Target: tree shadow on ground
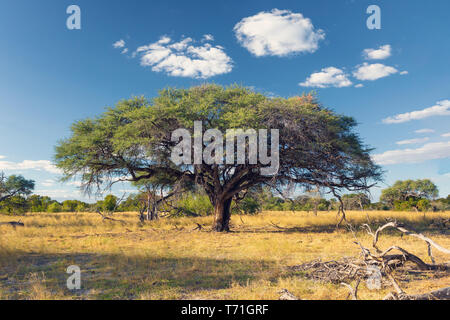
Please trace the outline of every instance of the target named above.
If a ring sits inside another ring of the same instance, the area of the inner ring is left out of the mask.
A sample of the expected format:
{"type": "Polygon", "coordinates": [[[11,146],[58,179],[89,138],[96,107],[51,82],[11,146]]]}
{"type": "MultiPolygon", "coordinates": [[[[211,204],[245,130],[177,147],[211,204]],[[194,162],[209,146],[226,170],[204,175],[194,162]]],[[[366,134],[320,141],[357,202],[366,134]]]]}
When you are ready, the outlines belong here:
{"type": "Polygon", "coordinates": [[[239,260],[177,257],[129,256],[118,254],[101,254],[83,253],[61,254],[30,254],[23,253],[15,255],[15,259],[1,265],[0,284],[0,291],[7,292],[7,299],[23,299],[31,285],[30,274],[39,274],[46,288],[52,292],[62,292],[69,297],[77,299],[138,299],[143,293],[151,293],[156,298],[171,298],[170,293],[175,298],[185,295],[190,295],[200,290],[214,290],[230,288],[234,284],[246,285],[250,281],[263,278],[268,281],[275,282],[281,277],[286,277],[297,274],[293,271],[283,269],[269,261],[239,260]],[[81,281],[82,287],[80,291],[68,291],[66,284],[67,279],[70,275],[65,272],[70,265],[78,265],[81,270],[81,281]]]}

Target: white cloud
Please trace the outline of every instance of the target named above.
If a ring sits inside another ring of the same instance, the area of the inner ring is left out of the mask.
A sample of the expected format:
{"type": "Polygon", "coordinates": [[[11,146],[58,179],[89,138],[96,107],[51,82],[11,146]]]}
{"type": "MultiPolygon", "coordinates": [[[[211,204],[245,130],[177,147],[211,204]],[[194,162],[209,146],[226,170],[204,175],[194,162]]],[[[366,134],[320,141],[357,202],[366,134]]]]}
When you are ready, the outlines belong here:
{"type": "Polygon", "coordinates": [[[398,74],[402,75],[406,75],[410,73],[409,72],[405,70],[406,71],[402,71],[398,74]]]}
{"type": "Polygon", "coordinates": [[[34,191],[34,194],[37,194],[43,196],[47,196],[51,198],[57,198],[74,199],[79,197],[80,196],[80,192],[68,190],[58,189],[39,189],[34,191]]]}
{"type": "Polygon", "coordinates": [[[443,134],[440,136],[445,137],[450,137],[450,132],[448,133],[443,134]]]}
{"type": "Polygon", "coordinates": [[[391,46],[389,45],[385,45],[381,46],[377,49],[365,49],[363,52],[365,59],[370,60],[380,60],[385,59],[391,56],[391,46]]]}
{"type": "Polygon", "coordinates": [[[354,86],[356,87],[354,88],[361,88],[365,86],[362,84],[358,84],[354,86]]]}
{"type": "Polygon", "coordinates": [[[0,159],[2,159],[6,158],[6,156],[0,155],[0,159]]]}
{"type": "Polygon", "coordinates": [[[17,162],[4,161],[0,161],[0,170],[32,170],[45,171],[58,174],[62,172],[49,161],[47,160],[36,160],[38,161],[30,160],[24,160],[24,161],[16,163],[17,162]]]}
{"type": "Polygon", "coordinates": [[[46,187],[49,187],[54,185],[55,181],[51,179],[48,179],[44,180],[44,182],[41,182],[42,185],[46,187]]]}
{"type": "Polygon", "coordinates": [[[197,46],[194,45],[194,40],[190,38],[186,38],[178,42],[172,42],[171,38],[164,36],[158,41],[148,45],[139,47],[132,56],[140,55],[140,61],[142,66],[150,66],[154,72],[164,72],[172,76],[176,76],[205,79],[216,75],[228,73],[232,70],[232,59],[224,52],[223,47],[217,46],[213,46],[208,43],[197,46]]]}
{"type": "Polygon", "coordinates": [[[446,142],[427,143],[423,146],[416,149],[412,149],[392,150],[384,152],[385,153],[375,155],[372,157],[375,162],[381,165],[406,164],[404,163],[418,163],[423,162],[428,160],[448,158],[450,157],[450,141],[446,142]]]}
{"type": "Polygon", "coordinates": [[[121,48],[125,47],[125,42],[122,38],[121,40],[115,42],[113,45],[114,48],[121,48]]]}
{"type": "Polygon", "coordinates": [[[394,123],[401,123],[410,121],[415,120],[427,118],[433,116],[446,116],[450,115],[450,100],[444,100],[438,102],[434,106],[420,110],[410,112],[396,115],[392,117],[390,117],[383,119],[383,123],[391,124],[394,123]]]}
{"type": "Polygon", "coordinates": [[[396,142],[396,144],[401,145],[412,144],[416,144],[423,143],[429,140],[429,138],[427,137],[423,138],[420,138],[404,140],[396,142]]]}
{"type": "Polygon", "coordinates": [[[125,54],[130,50],[128,48],[124,48],[121,53],[121,54],[125,54]]]}
{"type": "Polygon", "coordinates": [[[203,41],[214,41],[214,39],[213,35],[209,34],[205,34],[203,37],[203,41]]]}
{"type": "Polygon", "coordinates": [[[415,133],[420,133],[418,134],[425,133],[433,133],[436,131],[432,129],[418,129],[420,130],[416,130],[415,133]]]}
{"type": "Polygon", "coordinates": [[[327,67],[329,68],[324,68],[319,72],[313,73],[307,78],[305,82],[298,84],[305,87],[316,87],[320,88],[335,87],[347,87],[352,85],[352,82],[348,79],[348,75],[340,69],[333,67],[327,67]]]}
{"type": "Polygon", "coordinates": [[[247,17],[243,19],[235,25],[234,30],[239,43],[255,56],[264,56],[268,55],[277,56],[285,56],[290,54],[306,52],[313,53],[319,48],[319,41],[325,39],[325,33],[319,29],[315,29],[310,19],[306,18],[300,13],[294,13],[288,10],[282,10],[274,9],[270,12],[261,12],[253,16],[247,17]]]}
{"type": "Polygon", "coordinates": [[[72,182],[68,182],[67,184],[73,186],[80,187],[82,185],[81,181],[70,181],[72,182]]]}
{"type": "Polygon", "coordinates": [[[358,66],[357,70],[353,72],[354,77],[360,80],[369,80],[373,81],[390,75],[398,72],[398,70],[393,67],[384,65],[379,63],[373,64],[363,63],[363,65],[358,66]]]}

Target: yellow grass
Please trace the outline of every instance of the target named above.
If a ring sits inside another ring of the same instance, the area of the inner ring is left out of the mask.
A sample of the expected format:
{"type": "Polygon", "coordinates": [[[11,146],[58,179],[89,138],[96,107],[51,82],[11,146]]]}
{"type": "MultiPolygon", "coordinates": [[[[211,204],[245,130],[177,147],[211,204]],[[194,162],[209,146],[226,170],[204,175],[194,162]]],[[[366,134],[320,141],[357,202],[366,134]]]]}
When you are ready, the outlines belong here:
{"type": "MultiPolygon", "coordinates": [[[[10,226],[0,226],[0,299],[279,299],[278,291],[285,288],[303,299],[347,299],[348,291],[342,286],[308,280],[301,273],[292,271],[288,267],[320,258],[324,260],[337,259],[346,256],[357,256],[360,250],[353,242],[353,235],[345,229],[335,230],[336,212],[319,212],[318,216],[304,212],[265,212],[256,216],[232,216],[232,233],[218,234],[207,231],[213,217],[164,219],[143,225],[138,222],[137,213],[116,213],[113,218],[122,219],[127,223],[104,221],[96,213],[31,213],[19,218],[0,215],[0,222],[22,219],[26,228],[14,228],[10,226]],[[81,269],[81,291],[71,291],[66,288],[67,268],[71,265],[78,265],[81,269]],[[200,231],[193,231],[197,222],[208,227],[200,231]]],[[[450,218],[450,212],[420,214],[409,212],[375,212],[368,213],[372,226],[376,227],[390,217],[404,222],[431,237],[442,246],[450,248],[449,230],[438,229],[433,222],[441,218],[450,218]]],[[[425,242],[411,237],[401,237],[398,232],[390,231],[382,234],[379,244],[383,249],[395,243],[429,262],[425,242]]],[[[403,289],[410,294],[430,291],[450,284],[450,276],[438,278],[427,278],[400,283],[403,289]]],[[[379,299],[393,289],[370,290],[362,283],[359,294],[362,299],[379,299]]],[[[352,225],[359,226],[367,221],[366,212],[347,212],[352,225]]],[[[370,248],[371,238],[362,231],[358,231],[357,237],[370,248]]],[[[448,261],[449,257],[434,251],[437,262],[448,261]]]]}

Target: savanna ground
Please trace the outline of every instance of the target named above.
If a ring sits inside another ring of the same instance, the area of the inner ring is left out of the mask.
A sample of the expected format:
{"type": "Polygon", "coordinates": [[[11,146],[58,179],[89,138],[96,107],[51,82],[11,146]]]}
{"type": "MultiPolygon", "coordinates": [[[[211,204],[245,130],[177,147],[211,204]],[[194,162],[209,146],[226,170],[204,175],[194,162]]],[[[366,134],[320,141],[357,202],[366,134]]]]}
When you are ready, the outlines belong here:
{"type": "MultiPolygon", "coordinates": [[[[0,299],[278,299],[283,287],[302,299],[346,299],[349,291],[343,286],[309,280],[304,273],[292,270],[289,266],[297,265],[317,259],[328,260],[339,259],[345,256],[357,257],[360,252],[352,233],[344,228],[336,230],[336,212],[319,212],[318,216],[305,212],[265,212],[255,216],[232,216],[232,233],[209,232],[213,217],[161,219],[155,222],[140,224],[136,213],[116,213],[113,218],[125,220],[125,223],[103,220],[97,213],[30,213],[20,218],[0,215],[0,222],[22,219],[26,227],[0,226],[0,299]],[[67,268],[71,265],[78,265],[81,269],[81,291],[71,291],[66,288],[67,268]],[[206,226],[200,231],[195,229],[198,223],[206,226]]],[[[389,217],[402,222],[425,234],[443,247],[450,248],[450,230],[437,226],[436,221],[450,218],[450,212],[431,213],[355,211],[347,213],[349,221],[357,227],[367,222],[367,213],[370,218],[372,227],[381,226],[389,217]]],[[[383,249],[395,244],[417,255],[430,264],[426,244],[420,240],[392,230],[383,232],[378,244],[383,249]]],[[[450,276],[440,277],[428,277],[403,281],[399,284],[408,294],[423,293],[450,285],[450,276]]],[[[387,287],[377,290],[369,290],[364,283],[359,286],[359,298],[364,299],[380,299],[394,289],[387,287]]],[[[369,249],[372,238],[362,229],[356,235],[369,249]]],[[[447,262],[449,258],[435,251],[436,262],[447,262]]]]}

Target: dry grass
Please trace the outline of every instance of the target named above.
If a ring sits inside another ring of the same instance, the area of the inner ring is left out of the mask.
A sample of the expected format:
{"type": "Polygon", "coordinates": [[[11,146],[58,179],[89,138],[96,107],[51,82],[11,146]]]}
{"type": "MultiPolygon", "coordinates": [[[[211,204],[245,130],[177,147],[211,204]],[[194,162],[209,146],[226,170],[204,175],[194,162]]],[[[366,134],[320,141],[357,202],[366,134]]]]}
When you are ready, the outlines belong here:
{"type": "MultiPolygon", "coordinates": [[[[139,224],[136,212],[115,214],[114,218],[126,220],[125,224],[103,220],[95,213],[31,213],[21,218],[27,227],[14,229],[10,226],[0,226],[0,299],[277,299],[280,288],[285,288],[303,299],[345,299],[348,293],[346,288],[336,285],[316,282],[306,279],[303,274],[293,271],[287,267],[320,258],[326,260],[359,255],[359,249],[353,242],[353,235],[344,229],[335,230],[336,216],[333,212],[321,213],[317,216],[304,212],[265,212],[257,216],[232,216],[232,233],[220,234],[208,232],[212,217],[163,219],[143,225],[139,224]],[[71,265],[79,265],[82,271],[82,288],[78,291],[69,291],[66,287],[66,268],[71,265]],[[207,227],[201,231],[193,231],[197,222],[207,227]]],[[[408,212],[368,212],[372,226],[378,226],[391,217],[407,224],[431,237],[442,246],[450,248],[449,230],[439,229],[433,222],[441,218],[450,218],[450,213],[429,213],[425,215],[408,212]]],[[[380,247],[386,247],[394,243],[422,257],[428,262],[426,246],[422,241],[409,237],[401,237],[399,233],[394,231],[383,234],[379,242],[380,247]]],[[[401,284],[405,291],[411,294],[433,290],[450,284],[450,276],[441,278],[412,279],[401,284]]],[[[360,287],[360,297],[364,299],[379,299],[392,289],[368,290],[363,283],[360,287]]],[[[349,212],[348,216],[352,224],[357,226],[367,222],[366,212],[349,212]]],[[[357,235],[369,248],[371,238],[361,231],[357,235]]],[[[436,260],[441,263],[449,258],[435,252],[436,260]]],[[[0,221],[12,221],[11,217],[0,215],[0,221]]]]}

